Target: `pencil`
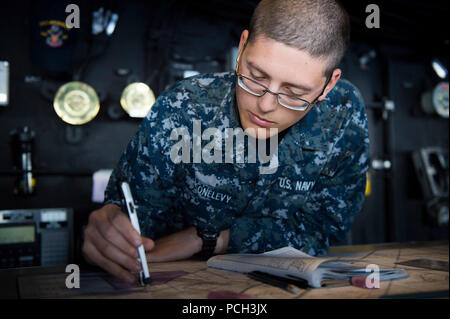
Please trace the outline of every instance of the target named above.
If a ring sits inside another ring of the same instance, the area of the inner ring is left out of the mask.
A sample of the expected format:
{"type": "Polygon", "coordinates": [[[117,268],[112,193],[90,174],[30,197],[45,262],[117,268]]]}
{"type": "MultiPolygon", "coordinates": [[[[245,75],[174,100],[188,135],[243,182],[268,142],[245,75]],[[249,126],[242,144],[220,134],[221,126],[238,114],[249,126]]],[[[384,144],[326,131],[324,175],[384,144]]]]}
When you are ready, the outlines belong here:
{"type": "Polygon", "coordinates": [[[299,291],[299,287],[282,279],[283,278],[279,277],[258,271],[253,271],[255,272],[251,272],[247,273],[247,276],[253,279],[273,286],[278,287],[291,293],[296,293],[299,291]]]}

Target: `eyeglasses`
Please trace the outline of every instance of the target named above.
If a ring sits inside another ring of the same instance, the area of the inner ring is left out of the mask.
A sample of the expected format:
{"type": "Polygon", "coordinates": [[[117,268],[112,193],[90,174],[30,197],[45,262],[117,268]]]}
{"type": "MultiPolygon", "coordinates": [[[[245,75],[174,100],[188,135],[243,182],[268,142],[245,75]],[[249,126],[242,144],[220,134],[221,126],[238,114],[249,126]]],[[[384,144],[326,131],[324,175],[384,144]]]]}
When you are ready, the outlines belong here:
{"type": "Polygon", "coordinates": [[[277,96],[277,100],[280,105],[289,109],[297,111],[305,111],[310,105],[314,105],[319,97],[322,96],[332,76],[329,76],[324,86],[322,91],[316,98],[313,102],[310,102],[292,95],[290,95],[283,93],[278,93],[270,91],[267,87],[259,83],[255,80],[236,72],[237,77],[238,81],[238,85],[247,92],[253,95],[258,97],[262,97],[267,92],[277,96]]]}
{"type": "Polygon", "coordinates": [[[242,50],[239,54],[236,61],[236,66],[235,73],[238,79],[238,85],[247,92],[257,97],[261,97],[268,92],[272,94],[277,96],[277,100],[280,105],[289,109],[297,111],[305,111],[310,105],[314,105],[317,101],[320,96],[322,96],[328,84],[331,79],[332,73],[329,75],[327,80],[323,88],[321,93],[311,102],[303,99],[296,96],[283,93],[278,93],[270,91],[267,87],[253,79],[250,78],[238,72],[239,64],[239,60],[241,53],[245,50],[247,43],[247,39],[243,46],[242,50]]]}

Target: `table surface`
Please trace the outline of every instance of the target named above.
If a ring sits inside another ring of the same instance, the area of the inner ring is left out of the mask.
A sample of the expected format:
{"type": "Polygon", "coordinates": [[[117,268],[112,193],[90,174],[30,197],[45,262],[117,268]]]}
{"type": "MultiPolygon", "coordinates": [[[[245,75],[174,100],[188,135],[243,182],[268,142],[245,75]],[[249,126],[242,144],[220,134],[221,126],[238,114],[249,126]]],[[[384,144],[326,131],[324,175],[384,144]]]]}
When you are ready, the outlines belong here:
{"type": "Polygon", "coordinates": [[[438,242],[366,245],[358,246],[344,246],[331,248],[329,254],[339,259],[355,259],[364,263],[377,265],[381,268],[402,268],[409,274],[409,278],[382,282],[379,289],[367,289],[344,284],[316,289],[300,289],[296,294],[253,280],[242,274],[218,269],[208,268],[205,261],[190,260],[149,264],[153,282],[145,287],[133,287],[120,283],[105,273],[80,270],[80,288],[67,289],[66,282],[70,273],[65,273],[65,266],[53,267],[31,267],[0,270],[0,298],[125,298],[180,299],[226,298],[303,299],[331,298],[335,299],[350,298],[354,299],[365,298],[448,298],[449,281],[448,270],[448,242],[438,242]],[[438,270],[398,264],[417,259],[425,259],[436,263],[447,265],[447,270],[438,270]]]}

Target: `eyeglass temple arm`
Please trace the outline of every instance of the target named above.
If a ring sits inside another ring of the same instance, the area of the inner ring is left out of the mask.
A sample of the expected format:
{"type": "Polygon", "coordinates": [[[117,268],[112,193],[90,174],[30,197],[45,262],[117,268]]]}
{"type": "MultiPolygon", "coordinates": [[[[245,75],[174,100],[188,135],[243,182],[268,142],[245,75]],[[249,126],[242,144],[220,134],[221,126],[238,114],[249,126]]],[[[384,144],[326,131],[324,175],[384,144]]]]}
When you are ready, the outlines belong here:
{"type": "Polygon", "coordinates": [[[247,40],[249,38],[247,38],[244,43],[241,51],[240,51],[236,60],[236,64],[235,73],[237,74],[239,64],[239,60],[241,55],[245,49],[246,48],[247,40]]]}
{"type": "Polygon", "coordinates": [[[309,104],[315,104],[320,96],[322,96],[332,77],[333,73],[333,71],[328,77],[326,82],[321,93],[315,98],[317,99],[313,99],[315,100],[309,104]]]}

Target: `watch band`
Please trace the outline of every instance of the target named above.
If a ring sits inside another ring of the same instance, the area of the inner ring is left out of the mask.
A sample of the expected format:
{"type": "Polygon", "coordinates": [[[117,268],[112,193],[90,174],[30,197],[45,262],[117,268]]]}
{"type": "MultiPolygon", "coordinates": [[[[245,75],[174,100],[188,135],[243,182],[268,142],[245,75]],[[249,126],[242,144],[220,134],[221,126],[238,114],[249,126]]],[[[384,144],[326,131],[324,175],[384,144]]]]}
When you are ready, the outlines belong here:
{"type": "Polygon", "coordinates": [[[200,228],[197,228],[197,234],[202,240],[202,249],[201,251],[198,255],[204,258],[208,258],[212,256],[214,253],[215,248],[217,243],[217,238],[219,234],[218,232],[204,230],[200,228]]]}

